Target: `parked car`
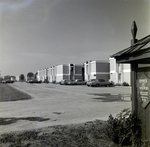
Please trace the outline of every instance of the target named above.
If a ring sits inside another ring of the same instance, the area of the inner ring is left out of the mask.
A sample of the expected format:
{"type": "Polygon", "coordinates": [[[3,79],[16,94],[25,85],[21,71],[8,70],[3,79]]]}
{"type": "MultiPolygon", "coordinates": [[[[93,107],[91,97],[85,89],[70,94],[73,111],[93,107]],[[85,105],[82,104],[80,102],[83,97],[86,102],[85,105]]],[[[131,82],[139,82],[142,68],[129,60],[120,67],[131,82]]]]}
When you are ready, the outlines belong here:
{"type": "Polygon", "coordinates": [[[32,83],[30,84],[35,83],[42,83],[42,81],[34,80],[29,80],[28,83],[32,83]]]}
{"type": "Polygon", "coordinates": [[[4,80],[2,80],[1,83],[6,83],[6,81],[4,80]]]}
{"type": "Polygon", "coordinates": [[[109,87],[113,86],[113,83],[112,82],[108,82],[103,79],[93,79],[87,82],[87,86],[96,87],[102,86],[109,87]]]}
{"type": "Polygon", "coordinates": [[[66,84],[67,85],[76,85],[75,81],[73,80],[68,80],[66,84]]]}
{"type": "Polygon", "coordinates": [[[14,83],[16,81],[10,80],[3,80],[2,83],[14,83]]]}
{"type": "Polygon", "coordinates": [[[64,79],[65,80],[62,80],[58,83],[61,85],[67,85],[68,80],[64,79]]]}
{"type": "Polygon", "coordinates": [[[86,82],[80,79],[76,79],[78,80],[75,80],[75,84],[78,85],[86,85],[86,82]]]}

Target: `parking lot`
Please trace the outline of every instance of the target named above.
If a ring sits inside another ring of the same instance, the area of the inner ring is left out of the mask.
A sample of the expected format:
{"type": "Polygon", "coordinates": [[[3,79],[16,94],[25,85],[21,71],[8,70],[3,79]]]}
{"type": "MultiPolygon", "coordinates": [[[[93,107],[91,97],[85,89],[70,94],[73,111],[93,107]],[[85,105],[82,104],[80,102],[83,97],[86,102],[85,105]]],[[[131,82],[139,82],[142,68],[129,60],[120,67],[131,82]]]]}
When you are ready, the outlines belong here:
{"type": "Polygon", "coordinates": [[[89,121],[92,121],[96,119],[107,120],[109,115],[111,114],[114,116],[118,113],[125,108],[130,108],[131,106],[130,96],[131,92],[131,87],[88,87],[85,85],[78,86],[76,85],[70,85],[48,84],[43,83],[41,84],[31,84],[23,82],[17,82],[10,85],[32,96],[33,99],[20,101],[0,102],[0,118],[25,118],[34,117],[43,118],[47,121],[30,121],[25,119],[23,120],[19,120],[16,122],[8,125],[4,125],[0,126],[1,132],[6,132],[19,130],[32,129],[39,128],[47,126],[67,124],[78,123],[89,121]]]}

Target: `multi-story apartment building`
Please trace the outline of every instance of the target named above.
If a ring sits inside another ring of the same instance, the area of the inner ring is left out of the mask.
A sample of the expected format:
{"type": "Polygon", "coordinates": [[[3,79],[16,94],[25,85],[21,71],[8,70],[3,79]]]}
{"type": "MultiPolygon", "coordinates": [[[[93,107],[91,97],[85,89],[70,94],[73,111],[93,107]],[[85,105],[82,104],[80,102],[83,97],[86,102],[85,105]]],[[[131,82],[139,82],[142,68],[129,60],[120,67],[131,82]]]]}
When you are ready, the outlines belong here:
{"type": "Polygon", "coordinates": [[[47,77],[48,75],[48,81],[51,82],[51,83],[56,81],[56,75],[55,77],[56,73],[56,66],[51,66],[51,67],[47,69],[47,75],[48,73],[47,77]]]}
{"type": "Polygon", "coordinates": [[[40,81],[44,82],[47,76],[46,74],[47,72],[46,73],[47,69],[48,68],[44,69],[41,69],[37,71],[37,77],[38,81],[40,81]]]}
{"type": "Polygon", "coordinates": [[[55,68],[55,77],[56,83],[59,82],[64,79],[72,80],[79,79],[83,79],[83,75],[82,73],[83,67],[82,65],[70,64],[63,64],[61,65],[57,65],[55,68]]]}
{"type": "Polygon", "coordinates": [[[94,61],[86,61],[84,64],[84,75],[85,81],[87,81],[91,79],[105,79],[107,82],[110,78],[110,74],[109,69],[110,67],[109,62],[101,61],[97,61],[98,60],[94,61]]]}
{"type": "Polygon", "coordinates": [[[131,71],[130,64],[120,64],[116,63],[116,59],[114,58],[109,58],[110,66],[110,81],[113,81],[116,85],[116,83],[121,84],[124,82],[126,82],[130,85],[131,84],[130,81],[130,73],[131,71]]]}
{"type": "Polygon", "coordinates": [[[73,80],[80,79],[84,80],[83,65],[69,64],[62,64],[60,65],[52,66],[49,68],[42,69],[37,71],[37,77],[38,81],[40,81],[45,82],[43,81],[47,80],[52,83],[57,83],[64,79],[73,80]]]}
{"type": "Polygon", "coordinates": [[[69,65],[65,64],[61,64],[63,65],[59,65],[55,66],[55,79],[56,83],[57,83],[64,79],[69,79],[69,65]]]}

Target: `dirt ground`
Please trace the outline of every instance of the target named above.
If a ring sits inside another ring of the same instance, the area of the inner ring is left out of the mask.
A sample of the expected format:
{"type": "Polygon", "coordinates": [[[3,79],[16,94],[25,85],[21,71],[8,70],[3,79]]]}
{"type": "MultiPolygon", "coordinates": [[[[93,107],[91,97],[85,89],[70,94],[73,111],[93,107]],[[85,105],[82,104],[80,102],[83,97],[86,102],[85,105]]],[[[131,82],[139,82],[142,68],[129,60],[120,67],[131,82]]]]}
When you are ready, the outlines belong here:
{"type": "Polygon", "coordinates": [[[20,90],[24,93],[28,93],[32,98],[31,99],[14,101],[0,102],[0,118],[10,120],[15,123],[9,123],[9,125],[0,125],[1,133],[6,133],[12,131],[18,131],[25,130],[36,129],[49,126],[82,123],[89,121],[93,121],[97,119],[102,120],[107,120],[109,115],[111,114],[114,116],[118,113],[125,108],[131,108],[131,103],[129,95],[130,93],[130,87],[101,87],[95,88],[84,86],[66,86],[51,84],[31,84],[18,82],[10,85],[11,87],[16,88],[20,90]],[[45,120],[46,121],[37,121],[37,118],[45,120]],[[35,118],[34,121],[30,121],[30,118],[35,118]]]}
{"type": "Polygon", "coordinates": [[[66,145],[72,147],[82,146],[99,147],[117,146],[107,139],[105,138],[104,131],[107,119],[110,114],[115,115],[125,108],[130,108],[131,104],[130,97],[131,91],[130,87],[111,87],[107,88],[103,87],[95,88],[83,86],[63,86],[52,84],[38,84],[18,83],[20,82],[9,85],[0,84],[0,128],[1,132],[0,141],[0,146],[4,147],[9,146],[32,146],[30,147],[39,146],[52,146],[65,147],[66,145]]]}

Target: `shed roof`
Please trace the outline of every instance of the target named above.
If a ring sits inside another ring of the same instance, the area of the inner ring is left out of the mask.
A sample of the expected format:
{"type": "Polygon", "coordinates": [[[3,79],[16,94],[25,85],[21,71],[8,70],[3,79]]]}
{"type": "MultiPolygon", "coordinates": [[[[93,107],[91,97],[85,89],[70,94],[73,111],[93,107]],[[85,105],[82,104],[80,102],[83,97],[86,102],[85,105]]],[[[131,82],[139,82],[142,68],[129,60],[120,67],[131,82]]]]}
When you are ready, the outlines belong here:
{"type": "Polygon", "coordinates": [[[126,63],[137,62],[137,60],[141,63],[145,63],[149,62],[150,64],[150,35],[147,36],[139,40],[133,45],[127,48],[112,55],[110,56],[116,58],[116,61],[120,63],[126,63]]]}

